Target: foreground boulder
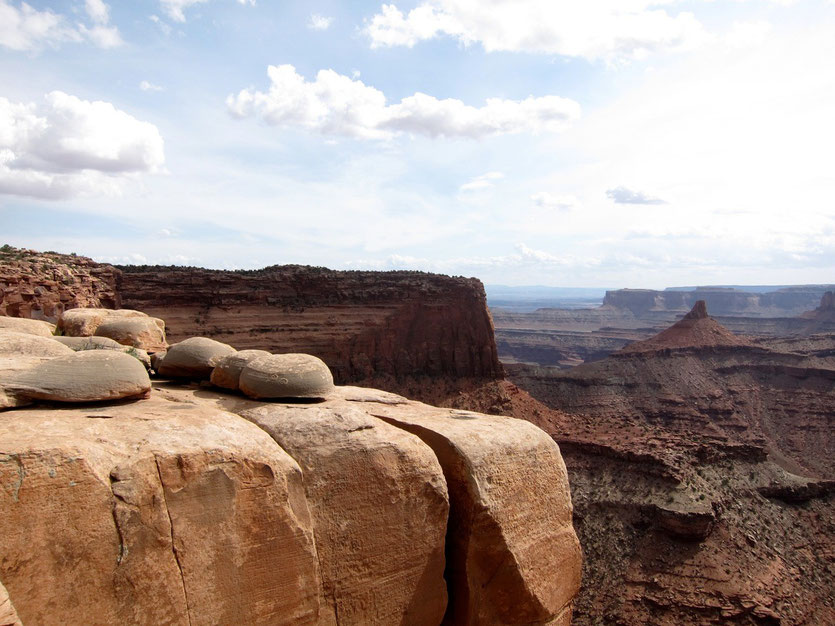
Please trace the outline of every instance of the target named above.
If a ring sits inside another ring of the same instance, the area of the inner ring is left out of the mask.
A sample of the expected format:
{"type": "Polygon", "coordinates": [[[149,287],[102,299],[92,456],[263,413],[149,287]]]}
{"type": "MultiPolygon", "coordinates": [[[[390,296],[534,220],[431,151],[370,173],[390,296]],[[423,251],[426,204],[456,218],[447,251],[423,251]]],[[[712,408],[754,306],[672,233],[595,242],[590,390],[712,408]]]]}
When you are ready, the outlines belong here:
{"type": "Polygon", "coordinates": [[[221,358],[235,353],[236,351],[232,346],[203,337],[192,337],[171,346],[160,363],[157,372],[162,376],[179,378],[202,379],[210,378],[212,371],[221,358]]]}
{"type": "Polygon", "coordinates": [[[210,381],[215,386],[236,391],[239,387],[239,382],[241,371],[249,362],[261,357],[270,356],[269,352],[262,350],[242,350],[219,359],[211,374],[210,381]]]}
{"type": "Polygon", "coordinates": [[[165,350],[167,346],[163,323],[155,318],[145,317],[130,317],[126,318],[107,318],[96,328],[95,336],[110,338],[121,344],[153,352],[165,350]]]}
{"type": "Polygon", "coordinates": [[[143,395],[150,391],[151,385],[146,369],[139,360],[126,354],[112,351],[88,351],[72,353],[68,355],[49,359],[21,372],[7,383],[7,388],[15,395],[30,399],[64,402],[88,402],[112,400],[143,395]]]}
{"type": "Polygon", "coordinates": [[[109,338],[96,336],[92,337],[79,337],[57,336],[52,338],[76,352],[90,350],[112,350],[120,352],[124,352],[140,360],[147,369],[151,369],[151,361],[150,357],[146,351],[141,349],[129,346],[123,345],[109,338]]]}
{"type": "Polygon", "coordinates": [[[250,361],[241,371],[239,385],[242,392],[253,398],[324,398],[334,390],[333,377],[327,365],[319,358],[306,354],[277,354],[263,357],[250,361]]]}
{"type": "Polygon", "coordinates": [[[72,349],[63,345],[52,338],[8,330],[0,329],[0,357],[12,357],[16,356],[50,358],[69,355],[73,353],[72,349]]]}
{"type": "Polygon", "coordinates": [[[298,465],[263,431],[239,417],[205,406],[160,399],[97,408],[20,410],[0,415],[0,555],[0,576],[23,624],[319,624],[321,605],[320,582],[311,522],[298,465]]]}
{"type": "Polygon", "coordinates": [[[334,608],[340,625],[439,624],[445,612],[447,599],[444,577],[444,543],[449,505],[444,475],[433,452],[417,437],[377,419],[353,403],[335,402],[324,405],[268,405],[242,413],[272,436],[302,467],[306,492],[313,516],[325,597],[334,608]]]}
{"type": "Polygon", "coordinates": [[[452,624],[570,624],[570,604],[580,587],[580,548],[572,523],[572,510],[566,470],[558,448],[550,437],[532,424],[511,418],[483,415],[467,411],[451,411],[408,402],[383,404],[374,408],[373,415],[416,434],[434,450],[443,468],[449,489],[451,509],[447,551],[448,558],[447,573],[451,600],[447,621],[452,624]]]}
{"type": "Polygon", "coordinates": [[[38,320],[23,318],[0,316],[0,330],[8,330],[45,337],[49,337],[53,335],[55,331],[55,325],[47,322],[38,320]]]}

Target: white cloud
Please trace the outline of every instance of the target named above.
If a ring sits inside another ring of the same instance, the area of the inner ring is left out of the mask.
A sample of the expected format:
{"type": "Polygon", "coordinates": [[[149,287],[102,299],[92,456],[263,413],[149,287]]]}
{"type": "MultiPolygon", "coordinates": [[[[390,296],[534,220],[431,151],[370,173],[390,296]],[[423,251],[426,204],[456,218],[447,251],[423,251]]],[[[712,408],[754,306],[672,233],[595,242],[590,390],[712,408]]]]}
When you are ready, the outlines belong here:
{"type": "Polygon", "coordinates": [[[568,211],[573,210],[579,207],[579,201],[574,195],[558,195],[545,192],[539,192],[529,196],[535,206],[541,209],[563,211],[568,211]]]}
{"type": "Polygon", "coordinates": [[[460,186],[459,190],[462,192],[473,191],[479,191],[488,189],[494,186],[494,181],[501,180],[504,176],[503,172],[492,171],[476,177],[472,179],[468,182],[460,186]]]}
{"type": "Polygon", "coordinates": [[[383,4],[380,12],[367,20],[364,31],[370,39],[372,48],[391,46],[412,46],[421,41],[444,35],[456,38],[466,46],[479,41],[487,52],[502,51],[542,53],[597,59],[614,60],[641,57],[656,50],[684,48],[696,45],[705,38],[705,31],[692,13],[682,12],[674,16],[657,7],[670,2],[663,0],[589,0],[585,2],[557,2],[550,0],[425,0],[406,15],[393,4],[383,4]]]}
{"type": "Polygon", "coordinates": [[[109,21],[109,6],[101,0],[86,0],[85,7],[87,14],[93,22],[100,24],[107,24],[109,21]]]}
{"type": "Polygon", "coordinates": [[[154,92],[163,91],[163,87],[154,84],[146,80],[144,80],[139,83],[139,88],[143,91],[150,91],[154,92]]]}
{"type": "Polygon", "coordinates": [[[123,180],[139,173],[160,171],[164,162],[163,141],[155,125],[138,120],[107,102],[83,100],[58,91],[47,94],[43,105],[14,103],[0,96],[0,193],[48,198],[64,198],[82,194],[117,194],[123,180]]]}
{"type": "Polygon", "coordinates": [[[109,6],[101,0],[86,0],[86,11],[93,24],[89,27],[83,24],[71,25],[65,16],[48,10],[39,11],[22,1],[18,9],[6,0],[0,0],[0,44],[13,50],[24,51],[37,50],[45,46],[58,47],[61,43],[90,41],[98,47],[107,48],[115,47],[121,44],[122,40],[117,28],[109,25],[109,6]]]}
{"type": "Polygon", "coordinates": [[[399,131],[432,137],[456,137],[481,138],[494,135],[525,132],[535,133],[561,131],[580,116],[580,107],[575,101],[555,96],[529,97],[521,101],[491,98],[479,109],[456,99],[438,99],[420,92],[405,98],[398,104],[387,105],[383,92],[330,70],[320,70],[314,82],[308,82],[290,65],[268,67],[271,84],[268,93],[247,89],[227,98],[228,111],[236,117],[258,116],[270,124],[280,126],[297,126],[329,135],[340,135],[364,138],[387,138],[399,131]]]}
{"type": "MultiPolygon", "coordinates": [[[[186,21],[185,10],[194,5],[207,2],[209,0],[160,0],[160,4],[163,11],[171,20],[182,23],[186,21]]],[[[256,0],[237,0],[238,4],[245,6],[256,6],[256,0]]]]}
{"type": "Polygon", "coordinates": [[[665,201],[659,198],[640,191],[633,190],[623,186],[617,187],[606,190],[606,196],[613,200],[616,204],[637,204],[650,205],[665,204],[665,201]]]}
{"type": "Polygon", "coordinates": [[[730,32],[726,35],[725,39],[730,46],[741,48],[755,46],[763,43],[769,33],[772,29],[772,25],[768,22],[760,20],[753,22],[735,22],[730,32]]]}
{"type": "Polygon", "coordinates": [[[323,31],[328,29],[332,23],[334,19],[333,17],[323,16],[319,14],[312,14],[308,23],[308,28],[315,30],[323,31]]]}

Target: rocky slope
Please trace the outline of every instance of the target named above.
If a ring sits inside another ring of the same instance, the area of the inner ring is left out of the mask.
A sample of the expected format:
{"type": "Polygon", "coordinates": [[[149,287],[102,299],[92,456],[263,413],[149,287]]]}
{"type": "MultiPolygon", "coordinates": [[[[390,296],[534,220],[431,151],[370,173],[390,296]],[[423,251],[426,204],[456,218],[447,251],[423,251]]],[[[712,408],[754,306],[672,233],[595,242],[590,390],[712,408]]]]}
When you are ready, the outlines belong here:
{"type": "Polygon", "coordinates": [[[116,286],[119,271],[110,266],[97,263],[86,257],[48,252],[44,253],[4,246],[0,250],[0,315],[48,320],[54,322],[65,309],[85,307],[119,308],[120,300],[116,286]]]}
{"type": "Polygon", "coordinates": [[[142,362],[127,354],[91,346],[76,353],[52,337],[3,329],[0,333],[0,396],[36,405],[0,413],[0,618],[31,624],[381,624],[511,624],[568,626],[580,576],[580,550],[571,521],[572,510],[565,468],[557,446],[547,434],[525,421],[429,406],[389,393],[360,387],[334,387],[326,366],[314,357],[244,353],[203,337],[174,344],[161,359],[161,371],[170,360],[171,374],[202,382],[150,381],[142,362]],[[210,387],[219,368],[225,385],[235,378],[248,396],[283,398],[265,401],[210,387]],[[243,383],[252,372],[269,374],[251,391],[243,383]]]}
{"type": "Polygon", "coordinates": [[[832,494],[835,476],[835,410],[831,401],[835,392],[835,342],[821,335],[805,342],[805,351],[788,350],[786,344],[767,346],[735,336],[709,317],[700,304],[683,320],[652,339],[632,345],[603,360],[565,371],[510,366],[511,379],[551,408],[533,417],[560,445],[567,462],[576,510],[575,524],[584,549],[586,567],[575,622],[585,624],[705,624],[726,622],[749,624],[814,624],[835,622],[834,507],[832,494]]]}

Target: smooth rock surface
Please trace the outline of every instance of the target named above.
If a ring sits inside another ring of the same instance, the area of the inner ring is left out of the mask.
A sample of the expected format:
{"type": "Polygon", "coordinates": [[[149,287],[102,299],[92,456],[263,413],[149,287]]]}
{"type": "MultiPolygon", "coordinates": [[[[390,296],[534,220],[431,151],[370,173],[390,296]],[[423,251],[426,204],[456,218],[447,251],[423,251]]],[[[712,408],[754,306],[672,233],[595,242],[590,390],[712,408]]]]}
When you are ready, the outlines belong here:
{"type": "Polygon", "coordinates": [[[151,369],[151,359],[147,352],[139,348],[123,345],[109,338],[96,336],[90,337],[81,337],[55,336],[53,339],[77,352],[91,350],[114,350],[119,352],[123,352],[140,360],[147,369],[151,369]]]}
{"type": "Polygon", "coordinates": [[[340,625],[438,624],[442,620],[447,601],[444,579],[444,541],[449,504],[442,470],[433,452],[419,438],[370,416],[361,405],[344,401],[315,405],[288,405],[272,404],[241,413],[269,433],[302,467],[306,492],[312,512],[326,600],[333,606],[340,625]]]}
{"type": "Polygon", "coordinates": [[[210,380],[213,385],[226,389],[235,390],[239,389],[239,380],[242,369],[250,362],[261,357],[270,356],[270,353],[264,350],[243,350],[221,358],[217,363],[212,371],[210,380]]]}
{"type": "Polygon", "coordinates": [[[119,399],[144,395],[150,391],[151,383],[144,365],[137,359],[126,354],[107,350],[72,352],[66,356],[49,359],[30,368],[13,377],[7,386],[14,394],[26,398],[62,402],[87,402],[119,399]]]}
{"type": "Polygon", "coordinates": [[[23,318],[0,316],[0,330],[8,330],[45,337],[49,337],[53,335],[56,329],[55,325],[45,321],[23,318]]]}
{"type": "Polygon", "coordinates": [[[159,375],[182,378],[208,379],[212,371],[221,358],[235,353],[236,351],[233,347],[204,337],[192,337],[170,346],[158,369],[159,375]]]}
{"type": "Polygon", "coordinates": [[[329,368],[320,358],[306,354],[277,354],[265,356],[251,361],[240,372],[239,386],[242,392],[253,398],[324,398],[334,389],[333,377],[329,368]]]}
{"type": "Polygon", "coordinates": [[[445,624],[543,624],[564,621],[580,585],[581,567],[580,547],[572,524],[572,510],[566,470],[557,445],[540,429],[525,421],[470,412],[441,409],[410,403],[384,404],[368,409],[370,413],[420,436],[437,454],[448,484],[451,508],[447,544],[447,575],[451,601],[445,624]]]}
{"type": "Polygon", "coordinates": [[[56,341],[51,337],[45,337],[14,331],[0,329],[0,356],[15,356],[51,358],[70,355],[74,352],[69,348],[56,341]]]}
{"type": "Polygon", "coordinates": [[[94,336],[99,325],[109,318],[148,318],[146,313],[129,309],[75,308],[64,311],[58,319],[58,327],[66,336],[94,336]]]}
{"type": "Polygon", "coordinates": [[[144,317],[111,317],[106,319],[96,328],[95,335],[112,339],[121,344],[134,347],[153,352],[167,349],[163,321],[156,318],[144,317]]]}
{"type": "Polygon", "coordinates": [[[0,414],[0,575],[24,625],[108,624],[319,624],[320,620],[320,583],[311,522],[298,465],[264,432],[236,415],[191,403],[153,399],[135,403],[89,408],[19,410],[0,414]]]}

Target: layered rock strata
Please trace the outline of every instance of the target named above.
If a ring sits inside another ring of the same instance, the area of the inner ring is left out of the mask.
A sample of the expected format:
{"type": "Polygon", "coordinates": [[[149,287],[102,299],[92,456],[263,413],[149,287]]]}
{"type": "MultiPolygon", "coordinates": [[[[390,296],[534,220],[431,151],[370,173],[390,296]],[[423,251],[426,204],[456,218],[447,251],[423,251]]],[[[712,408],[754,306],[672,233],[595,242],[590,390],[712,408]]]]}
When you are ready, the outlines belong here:
{"type": "Polygon", "coordinates": [[[197,335],[206,336],[242,349],[263,349],[276,353],[303,352],[319,357],[330,366],[337,384],[386,378],[401,379],[413,376],[496,379],[502,377],[482,283],[475,279],[455,278],[417,272],[345,272],[298,266],[275,266],[252,272],[234,272],[172,267],[124,268],[118,284],[124,306],[165,318],[170,342],[197,335]]]}

